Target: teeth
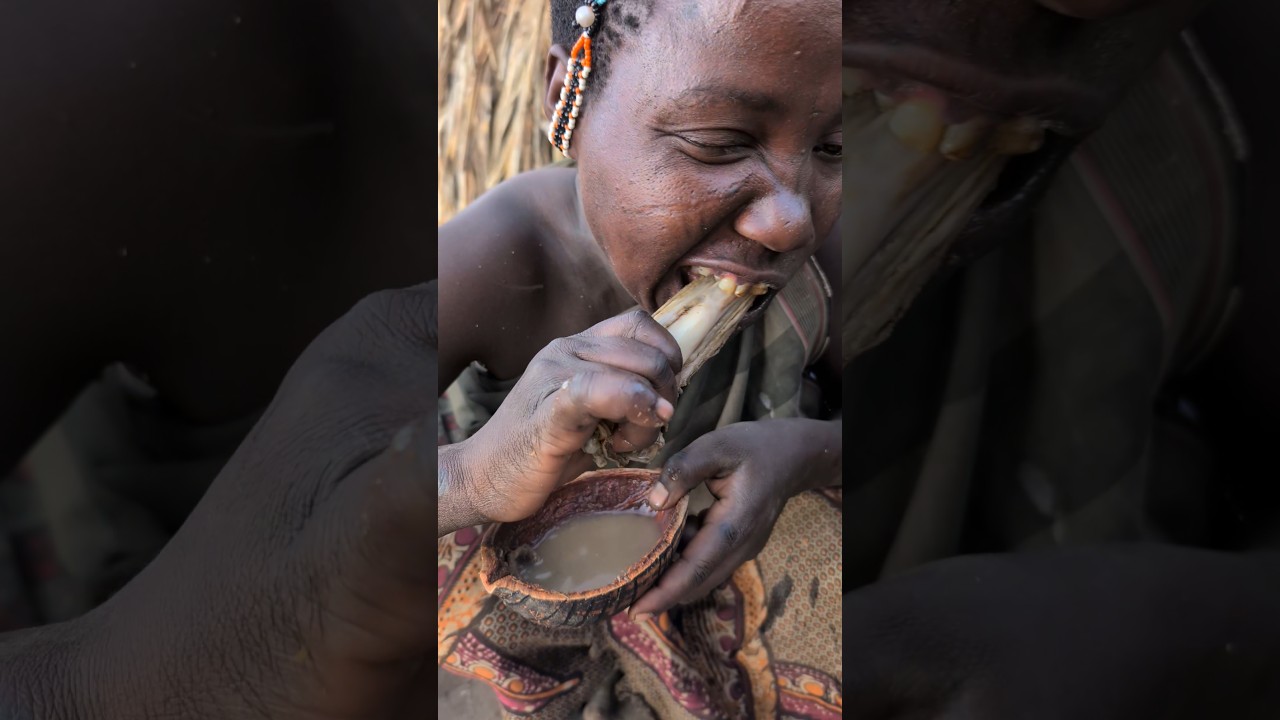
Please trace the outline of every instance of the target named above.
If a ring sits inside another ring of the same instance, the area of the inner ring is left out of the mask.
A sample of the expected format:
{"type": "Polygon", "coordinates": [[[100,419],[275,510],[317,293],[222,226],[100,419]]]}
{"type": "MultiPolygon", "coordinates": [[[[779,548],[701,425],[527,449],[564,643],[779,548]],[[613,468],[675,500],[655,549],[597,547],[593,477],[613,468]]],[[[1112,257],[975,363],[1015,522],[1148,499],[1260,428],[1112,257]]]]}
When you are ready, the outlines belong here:
{"type": "Polygon", "coordinates": [[[689,270],[695,279],[700,278],[710,278],[715,281],[715,285],[724,293],[736,297],[743,297],[748,295],[755,296],[763,295],[769,291],[770,287],[767,283],[759,283],[739,282],[732,273],[717,273],[708,267],[694,266],[689,270]]]}
{"type": "Polygon", "coordinates": [[[904,144],[922,153],[931,153],[938,149],[945,128],[939,104],[926,98],[911,98],[894,109],[890,122],[890,130],[904,144]]]}
{"type": "MultiPolygon", "coordinates": [[[[680,347],[685,361],[677,380],[681,386],[713,355],[720,349],[736,329],[738,323],[751,307],[750,299],[736,293],[738,286],[733,277],[728,275],[719,278],[710,274],[701,276],[684,288],[654,313],[654,319],[671,333],[680,347]]],[[[743,288],[751,289],[752,284],[743,284],[743,288]]]]}
{"type": "Polygon", "coordinates": [[[1042,147],[1045,137],[1045,130],[1041,122],[1033,118],[1015,118],[1003,124],[996,129],[992,142],[992,150],[1001,155],[1023,155],[1035,152],[1042,147]]]}
{"type": "Polygon", "coordinates": [[[886,117],[888,130],[905,146],[923,154],[936,153],[951,161],[969,160],[984,152],[1000,156],[1024,155],[1035,152],[1043,146],[1046,134],[1044,122],[1030,117],[1020,117],[997,123],[985,116],[978,116],[964,122],[950,124],[946,123],[947,109],[953,100],[925,86],[891,89],[866,70],[845,68],[842,77],[842,90],[845,100],[845,121],[855,120],[869,127],[878,113],[886,117]]]}
{"type": "Polygon", "coordinates": [[[971,157],[985,137],[990,127],[990,121],[983,117],[977,117],[963,123],[948,126],[944,134],[938,149],[943,156],[950,160],[963,160],[971,157]]]}
{"type": "Polygon", "coordinates": [[[881,111],[888,111],[894,109],[900,104],[898,99],[887,93],[878,90],[874,92],[875,102],[881,111]]]}

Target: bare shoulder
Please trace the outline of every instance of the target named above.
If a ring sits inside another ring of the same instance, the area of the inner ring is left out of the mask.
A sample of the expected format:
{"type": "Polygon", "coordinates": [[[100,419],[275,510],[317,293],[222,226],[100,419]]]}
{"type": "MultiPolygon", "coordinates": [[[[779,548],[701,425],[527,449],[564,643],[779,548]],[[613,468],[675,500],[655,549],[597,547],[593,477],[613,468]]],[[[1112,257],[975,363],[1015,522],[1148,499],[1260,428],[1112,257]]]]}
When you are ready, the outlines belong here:
{"type": "Polygon", "coordinates": [[[565,168],[545,168],[521,174],[494,187],[438,230],[440,334],[440,378],[442,385],[451,382],[470,362],[479,361],[502,376],[517,374],[541,345],[548,304],[548,287],[552,284],[563,210],[572,208],[573,171],[565,168]]]}

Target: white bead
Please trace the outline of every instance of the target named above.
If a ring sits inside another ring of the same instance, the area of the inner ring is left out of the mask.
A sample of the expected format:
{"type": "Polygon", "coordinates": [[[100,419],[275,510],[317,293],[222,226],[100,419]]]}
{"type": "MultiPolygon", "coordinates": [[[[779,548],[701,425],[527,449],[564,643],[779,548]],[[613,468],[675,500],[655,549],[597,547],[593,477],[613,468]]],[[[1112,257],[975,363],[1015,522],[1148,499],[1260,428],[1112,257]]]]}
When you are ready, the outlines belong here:
{"type": "Polygon", "coordinates": [[[566,89],[562,89],[560,96],[561,101],[563,101],[567,100],[568,94],[568,93],[566,89]]]}
{"type": "Polygon", "coordinates": [[[578,24],[584,28],[589,28],[595,23],[595,15],[591,8],[585,5],[578,8],[576,12],[575,18],[578,24]]]}
{"type": "Polygon", "coordinates": [[[579,113],[579,106],[575,105],[570,112],[570,117],[574,118],[578,117],[579,113]]]}
{"type": "Polygon", "coordinates": [[[591,67],[584,67],[581,71],[581,76],[584,78],[588,77],[591,71],[591,67]]]}
{"type": "Polygon", "coordinates": [[[575,127],[576,123],[576,118],[570,117],[567,124],[567,129],[571,130],[575,127]]]}

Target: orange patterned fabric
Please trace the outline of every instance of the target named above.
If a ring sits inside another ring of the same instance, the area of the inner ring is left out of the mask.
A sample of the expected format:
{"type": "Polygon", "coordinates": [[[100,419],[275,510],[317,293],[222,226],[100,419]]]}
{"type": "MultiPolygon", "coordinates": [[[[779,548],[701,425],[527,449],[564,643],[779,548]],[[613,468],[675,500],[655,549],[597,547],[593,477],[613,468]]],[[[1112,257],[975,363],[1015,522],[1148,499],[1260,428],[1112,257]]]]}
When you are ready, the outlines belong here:
{"type": "Polygon", "coordinates": [[[733,718],[838,718],[841,705],[840,565],[841,561],[841,508],[824,494],[810,492],[794,498],[786,507],[764,552],[736,570],[729,582],[706,599],[638,623],[622,613],[592,627],[558,631],[535,626],[478,590],[480,576],[474,560],[475,530],[466,529],[440,542],[440,662],[447,671],[485,683],[496,695],[506,716],[566,719],[578,714],[590,695],[617,669],[623,671],[616,692],[642,698],[658,718],[713,720],[733,718]]]}

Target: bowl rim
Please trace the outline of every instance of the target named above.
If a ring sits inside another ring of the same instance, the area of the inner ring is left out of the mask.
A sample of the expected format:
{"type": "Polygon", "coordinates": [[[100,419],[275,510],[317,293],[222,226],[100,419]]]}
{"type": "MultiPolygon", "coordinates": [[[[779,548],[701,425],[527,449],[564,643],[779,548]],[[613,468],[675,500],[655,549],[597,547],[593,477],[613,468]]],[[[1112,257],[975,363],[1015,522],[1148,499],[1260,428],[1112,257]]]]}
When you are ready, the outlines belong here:
{"type": "MultiPolygon", "coordinates": [[[[525,520],[508,523],[494,523],[484,530],[479,550],[481,582],[486,592],[492,594],[501,590],[552,601],[571,601],[589,599],[610,594],[625,586],[630,577],[658,562],[665,550],[679,538],[687,512],[689,497],[687,493],[673,506],[657,513],[669,513],[663,523],[663,530],[657,542],[644,556],[630,565],[612,582],[598,588],[570,593],[564,593],[528,583],[506,570],[495,580],[489,580],[501,563],[493,544],[496,535],[503,526],[516,524],[525,520]]],[[[554,491],[552,496],[565,491],[576,484],[597,480],[603,477],[631,476],[636,477],[645,476],[656,480],[661,470],[642,468],[606,468],[583,473],[554,491]]]]}

